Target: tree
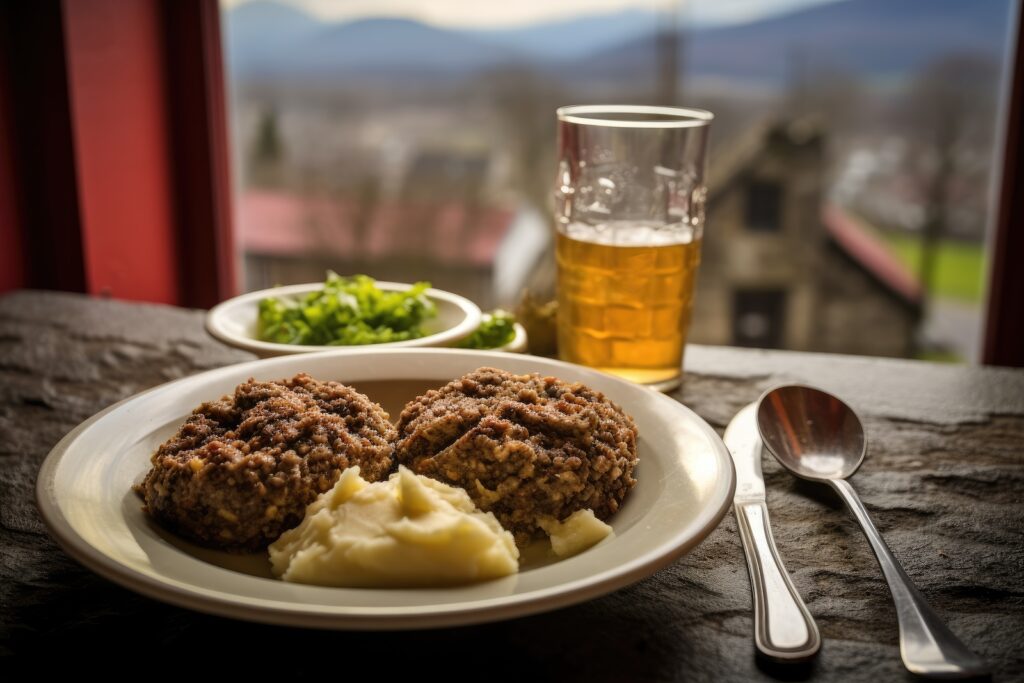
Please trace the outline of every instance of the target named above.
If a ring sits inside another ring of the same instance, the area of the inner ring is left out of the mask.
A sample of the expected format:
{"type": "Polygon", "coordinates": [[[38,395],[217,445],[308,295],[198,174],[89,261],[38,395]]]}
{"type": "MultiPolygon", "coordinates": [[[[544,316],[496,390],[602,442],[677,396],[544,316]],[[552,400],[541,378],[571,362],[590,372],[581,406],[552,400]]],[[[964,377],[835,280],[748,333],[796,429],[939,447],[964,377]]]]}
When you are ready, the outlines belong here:
{"type": "MultiPolygon", "coordinates": [[[[911,172],[918,178],[924,216],[921,228],[921,256],[918,276],[924,293],[920,314],[925,317],[935,288],[936,260],[939,244],[949,233],[951,211],[957,203],[966,201],[964,187],[981,193],[986,184],[991,156],[999,68],[991,60],[971,54],[951,54],[937,60],[925,67],[911,85],[905,109],[907,130],[913,151],[910,157],[911,172]]],[[[984,214],[979,212],[974,236],[980,239],[983,233],[984,214]]],[[[978,197],[978,204],[983,205],[984,197],[978,197]]]]}
{"type": "Polygon", "coordinates": [[[250,154],[249,173],[252,185],[272,186],[281,184],[283,175],[284,145],[280,134],[277,114],[275,108],[271,107],[261,112],[250,154]]]}

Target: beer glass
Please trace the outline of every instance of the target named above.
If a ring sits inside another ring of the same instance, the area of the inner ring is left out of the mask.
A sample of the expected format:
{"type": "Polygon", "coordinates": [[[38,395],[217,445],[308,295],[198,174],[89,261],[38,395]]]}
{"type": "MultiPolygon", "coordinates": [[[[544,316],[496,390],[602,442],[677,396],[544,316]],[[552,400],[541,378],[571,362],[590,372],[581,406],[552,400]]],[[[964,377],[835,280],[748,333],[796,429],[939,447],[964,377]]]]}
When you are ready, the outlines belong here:
{"type": "Polygon", "coordinates": [[[708,133],[713,114],[704,110],[649,106],[590,105],[558,108],[558,167],[555,196],[559,356],[564,360],[594,367],[664,391],[677,387],[681,381],[683,352],[689,326],[704,223],[706,190],[704,182],[708,133]]]}

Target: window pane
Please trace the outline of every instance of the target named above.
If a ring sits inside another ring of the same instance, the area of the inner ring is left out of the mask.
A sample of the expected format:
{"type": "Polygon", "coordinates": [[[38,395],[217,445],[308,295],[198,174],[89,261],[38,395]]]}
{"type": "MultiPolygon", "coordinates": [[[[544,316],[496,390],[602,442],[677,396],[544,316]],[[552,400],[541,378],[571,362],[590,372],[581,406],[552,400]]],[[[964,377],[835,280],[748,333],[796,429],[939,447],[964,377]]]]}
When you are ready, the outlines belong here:
{"type": "Polygon", "coordinates": [[[223,2],[236,167],[240,175],[237,214],[247,289],[323,279],[326,269],[404,282],[423,280],[474,299],[483,307],[520,305],[525,290],[538,305],[553,298],[551,199],[554,177],[555,107],[581,103],[678,104],[714,111],[708,180],[708,216],[690,341],[715,344],[752,343],[808,350],[978,360],[994,150],[1013,6],[1011,0],[767,0],[759,2],[609,0],[499,3],[399,0],[376,3],[230,1],[223,2]],[[757,325],[737,318],[737,303],[774,300],[785,291],[782,332],[745,335],[757,325]]]}
{"type": "Polygon", "coordinates": [[[781,228],[782,191],[779,183],[755,180],[750,182],[747,188],[746,207],[746,225],[749,230],[763,232],[775,232],[781,228]]]}
{"type": "Polygon", "coordinates": [[[733,343],[738,346],[766,348],[779,348],[783,346],[786,318],[786,292],[781,290],[755,289],[757,290],[736,290],[733,299],[733,343]]]}

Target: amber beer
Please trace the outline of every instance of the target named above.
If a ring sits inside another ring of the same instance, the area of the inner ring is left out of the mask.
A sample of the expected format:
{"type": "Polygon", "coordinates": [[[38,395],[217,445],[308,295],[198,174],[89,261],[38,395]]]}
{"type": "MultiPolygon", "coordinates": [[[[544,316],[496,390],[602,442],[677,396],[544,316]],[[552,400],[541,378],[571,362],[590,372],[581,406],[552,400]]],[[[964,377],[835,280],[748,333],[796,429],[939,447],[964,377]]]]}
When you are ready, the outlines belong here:
{"type": "Polygon", "coordinates": [[[666,389],[676,384],[681,373],[681,360],[690,321],[696,275],[700,260],[700,240],[676,233],[665,234],[640,226],[620,226],[600,232],[592,227],[576,224],[557,235],[556,254],[558,268],[559,332],[558,343],[561,358],[616,374],[636,382],[666,389]]]}
{"type": "Polygon", "coordinates": [[[712,114],[704,110],[642,105],[583,105],[558,108],[558,165],[554,189],[558,285],[558,346],[561,359],[606,371],[665,392],[681,383],[683,353],[689,328],[704,225],[706,149],[712,114]]]}

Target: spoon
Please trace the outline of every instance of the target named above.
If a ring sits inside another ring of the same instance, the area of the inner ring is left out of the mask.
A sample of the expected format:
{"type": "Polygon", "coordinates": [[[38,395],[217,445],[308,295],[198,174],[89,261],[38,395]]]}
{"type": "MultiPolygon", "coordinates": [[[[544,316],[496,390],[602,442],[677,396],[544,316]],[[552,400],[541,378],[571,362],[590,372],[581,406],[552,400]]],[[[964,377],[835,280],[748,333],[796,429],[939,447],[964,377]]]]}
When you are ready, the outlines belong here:
{"type": "Polygon", "coordinates": [[[782,466],[798,477],[830,485],[839,495],[861,526],[878,560],[896,606],[899,630],[901,657],[906,668],[914,674],[939,678],[966,678],[984,675],[990,672],[988,665],[968,649],[948,628],[928,604],[886,545],[852,486],[846,481],[862,464],[866,450],[866,437],[857,414],[841,400],[823,391],[799,385],[777,387],[763,395],[758,405],[757,422],[763,441],[782,466]]]}

